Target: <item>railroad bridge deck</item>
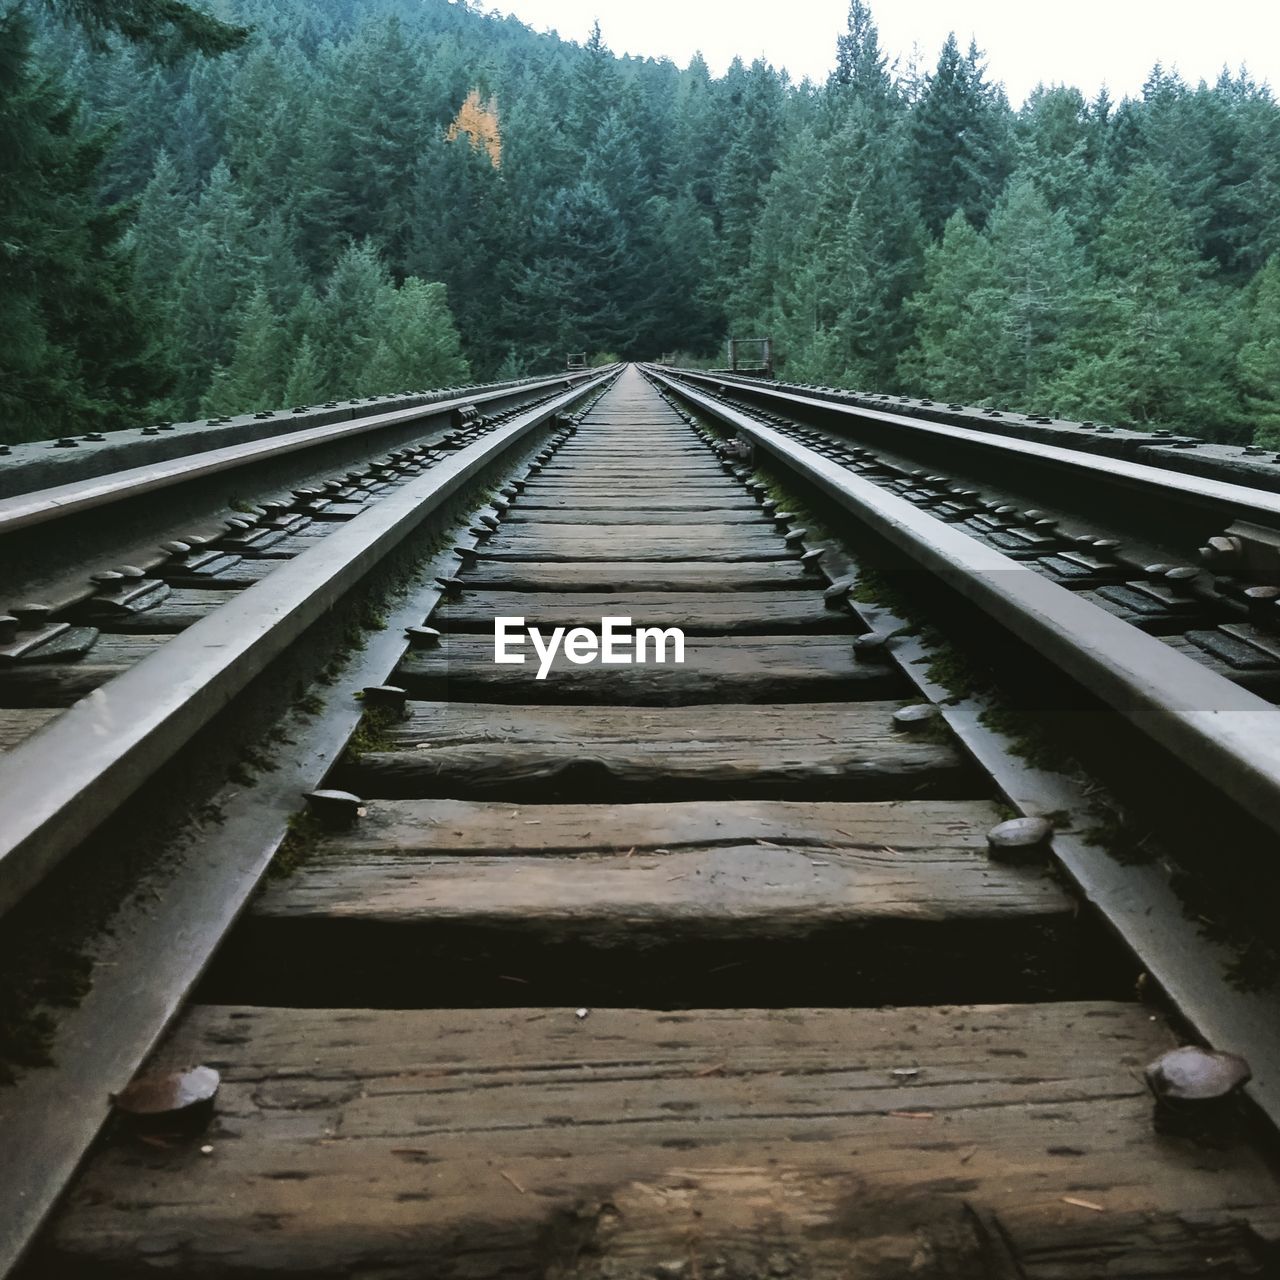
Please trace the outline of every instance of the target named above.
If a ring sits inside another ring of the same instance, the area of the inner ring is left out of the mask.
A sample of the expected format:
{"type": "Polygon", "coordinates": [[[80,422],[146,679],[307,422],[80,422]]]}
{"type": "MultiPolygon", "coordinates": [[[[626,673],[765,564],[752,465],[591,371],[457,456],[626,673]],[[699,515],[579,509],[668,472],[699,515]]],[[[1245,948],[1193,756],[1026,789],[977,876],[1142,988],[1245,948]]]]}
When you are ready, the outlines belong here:
{"type": "MultiPolygon", "coordinates": [[[[12,1188],[33,1167],[43,1196],[58,1188],[54,1157],[40,1170],[41,1125],[70,1161],[94,1133],[95,1050],[134,1063],[200,977],[147,1069],[154,1074],[204,1063],[222,1075],[211,1124],[196,1136],[111,1122],[27,1257],[22,1280],[135,1276],[630,1277],[990,1277],[994,1280],[1270,1274],[1277,1264],[1280,1200],[1267,1127],[1235,1097],[1190,1126],[1156,1108],[1143,1070],[1188,1036],[1176,1018],[1132,991],[1138,966],[1099,925],[1126,933],[1151,871],[1112,865],[1116,884],[1092,884],[1079,859],[1085,803],[1069,780],[1026,771],[934,676],[917,628],[855,597],[870,539],[799,528],[776,489],[730,458],[663,380],[631,366],[587,383],[588,408],[563,417],[578,389],[467,430],[441,450],[301,494],[298,513],[233,526],[231,542],[174,560],[151,608],[116,611],[81,659],[0,668],[0,742],[14,765],[104,705],[133,733],[117,684],[234,634],[251,601],[301,600],[373,537],[496,457],[507,469],[438,579],[415,579],[355,668],[367,685],[363,728],[342,753],[350,709],[285,738],[285,778],[238,791],[131,939],[127,962],[103,966],[79,1026],[113,1026],[0,1096],[11,1145],[0,1180],[12,1188]],[[608,665],[567,655],[495,663],[495,618],[551,633],[627,617],[632,628],[680,629],[685,659],[608,665]],[[261,883],[292,779],[310,768],[328,789],[286,848],[295,865],[261,883]],[[992,853],[1012,800],[1020,813],[1062,808],[1013,861],[992,853]],[[165,1017],[129,1007],[163,937],[188,969],[146,995],[165,1017]],[[88,1115],[60,1114],[59,1097],[78,1097],[88,1115]],[[551,444],[520,442],[549,418],[551,444]]],[[[1166,952],[1133,942],[1140,962],[1180,998],[1183,966],[1205,971],[1165,913],[1166,952]]],[[[1238,1028],[1262,998],[1222,991],[1217,1028],[1238,1028]]],[[[1254,1101],[1267,1108],[1276,1064],[1257,1060],[1254,1101]]],[[[743,438],[774,439],[734,410],[743,438]]]]}
{"type": "Polygon", "coordinates": [[[387,679],[410,699],[330,781],[362,797],[354,824],[320,834],[296,873],[272,882],[229,936],[199,994],[159,1053],[158,1067],[208,1063],[223,1074],[214,1125],[196,1143],[112,1133],[89,1162],[30,1262],[31,1276],[333,1276],[1048,1277],[1254,1275],[1276,1262],[1277,1184],[1264,1153],[1239,1135],[1210,1142],[1158,1133],[1142,1068],[1178,1041],[1158,1012],[1102,988],[1081,956],[1092,943],[1075,899],[1042,863],[1011,866],[988,857],[988,834],[1006,814],[998,787],[945,732],[909,733],[919,694],[885,653],[855,654],[856,614],[827,598],[799,540],[727,471],[690,423],[632,366],[518,485],[431,617],[440,646],[407,650],[387,679]],[[607,667],[556,657],[544,681],[530,667],[493,663],[494,616],[520,617],[537,628],[599,627],[603,615],[686,632],[686,662],[607,667]]]}

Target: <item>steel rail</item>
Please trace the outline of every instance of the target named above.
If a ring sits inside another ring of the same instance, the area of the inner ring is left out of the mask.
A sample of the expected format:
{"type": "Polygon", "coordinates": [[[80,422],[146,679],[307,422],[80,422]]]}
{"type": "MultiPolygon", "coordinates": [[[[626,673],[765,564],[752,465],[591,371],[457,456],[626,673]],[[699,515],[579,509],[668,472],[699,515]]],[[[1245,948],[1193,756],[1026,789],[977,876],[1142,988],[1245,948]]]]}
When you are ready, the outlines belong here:
{"type": "Polygon", "coordinates": [[[754,382],[749,383],[692,371],[660,371],[650,365],[649,372],[680,384],[697,383],[741,389],[780,409],[831,414],[893,428],[921,440],[957,444],[998,455],[1055,467],[1076,476],[1118,484],[1158,497],[1169,498],[1206,507],[1231,517],[1243,515],[1256,520],[1280,522],[1280,493],[1129,460],[1114,456],[1022,439],[1010,435],[947,424],[807,395],[754,382]]]}
{"type": "Polygon", "coordinates": [[[701,410],[729,424],[1024,641],[1275,832],[1280,833],[1280,709],[1029,568],[756,420],[666,375],[650,370],[651,375],[701,410]]]}
{"type": "Polygon", "coordinates": [[[274,659],[459,488],[518,440],[613,374],[606,372],[524,413],[402,486],[311,548],[173,638],[161,648],[77,703],[0,759],[0,915],[16,903],[274,659]]]}
{"type": "Polygon", "coordinates": [[[567,374],[528,384],[343,421],[255,441],[195,453],[0,499],[0,536],[167,488],[320,446],[398,426],[443,416],[463,407],[525,397],[566,385],[567,380],[578,384],[591,375],[567,374]]]}

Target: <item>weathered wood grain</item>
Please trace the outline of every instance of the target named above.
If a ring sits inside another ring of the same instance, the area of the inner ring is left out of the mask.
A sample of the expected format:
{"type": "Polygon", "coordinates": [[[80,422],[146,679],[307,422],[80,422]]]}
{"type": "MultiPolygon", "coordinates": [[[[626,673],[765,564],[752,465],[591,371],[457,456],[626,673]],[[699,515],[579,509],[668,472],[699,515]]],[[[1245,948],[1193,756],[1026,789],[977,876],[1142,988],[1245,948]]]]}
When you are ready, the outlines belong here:
{"type": "Polygon", "coordinates": [[[589,509],[565,502],[559,506],[544,504],[535,509],[525,507],[523,503],[512,507],[504,518],[504,526],[536,526],[553,530],[588,519],[601,536],[608,536],[607,530],[619,525],[660,526],[674,524],[705,526],[766,526],[765,518],[757,504],[740,504],[740,508],[705,508],[701,504],[673,510],[670,505],[663,507],[629,505],[589,509]]]}
{"type": "Polygon", "coordinates": [[[539,1276],[573,1280],[647,1280],[658,1275],[808,1280],[1080,1280],[1265,1275],[1273,1256],[1278,1186],[1264,1163],[1238,1144],[1209,1148],[1156,1136],[1140,1069],[1172,1041],[1140,1005],[1069,1004],[926,1009],[651,1012],[595,1009],[583,1020],[572,1009],[412,1012],[206,1007],[190,1014],[160,1057],[166,1066],[208,1061],[224,1073],[207,1157],[190,1146],[146,1147],[118,1136],[89,1162],[34,1263],[44,1275],[85,1280],[162,1271],[194,1277],[377,1275],[382,1280],[539,1276]]]}
{"type": "Polygon", "coordinates": [[[526,854],[578,856],[759,843],[788,847],[845,848],[874,854],[885,849],[908,854],[944,847],[986,859],[986,832],[1000,819],[990,802],[983,800],[862,803],[747,801],[599,805],[580,803],[521,807],[503,803],[427,800],[370,802],[367,815],[340,836],[340,847],[356,855],[426,853],[466,856],[526,854]]]}
{"type": "Polygon", "coordinates": [[[760,514],[760,505],[740,491],[732,489],[721,496],[708,499],[681,495],[646,498],[641,509],[635,501],[623,496],[597,496],[575,498],[542,499],[530,489],[512,504],[511,514],[529,514],[567,511],[571,513],[586,512],[624,516],[636,510],[690,513],[690,517],[701,513],[731,512],[760,514]]]}
{"type": "Polygon", "coordinates": [[[94,624],[106,631],[122,634],[156,633],[177,633],[207,616],[229,600],[234,593],[227,590],[176,589],[158,605],[139,613],[120,613],[107,618],[95,617],[94,624]]]}
{"type": "Polygon", "coordinates": [[[684,646],[685,662],[621,666],[575,665],[559,652],[545,680],[536,679],[538,669],[532,645],[525,645],[529,660],[523,665],[495,665],[492,636],[446,635],[439,650],[408,652],[393,675],[393,682],[419,698],[447,697],[485,701],[526,703],[532,701],[674,705],[695,703],[809,701],[822,697],[845,699],[891,698],[905,694],[905,682],[894,667],[855,661],[848,638],[821,636],[735,636],[689,637],[684,646]]]}
{"type": "Polygon", "coordinates": [[[732,533],[712,527],[696,538],[666,534],[629,526],[619,526],[601,537],[564,536],[541,530],[535,533],[500,533],[484,544],[477,554],[487,560],[548,562],[567,561],[639,561],[684,562],[702,560],[725,563],[779,560],[798,557],[800,549],[791,549],[774,531],[735,527],[732,533]]]}
{"type": "Polygon", "coordinates": [[[851,633],[857,626],[849,611],[828,608],[816,588],[807,591],[716,593],[681,592],[539,593],[486,591],[464,593],[459,601],[442,603],[432,614],[432,625],[455,632],[481,632],[493,635],[495,616],[518,616],[543,629],[560,625],[600,627],[602,617],[630,616],[635,626],[678,626],[689,635],[734,634],[785,634],[789,632],[851,633]]]}
{"type": "Polygon", "coordinates": [[[62,662],[22,662],[0,669],[0,698],[12,708],[51,707],[64,708],[89,693],[155,651],[171,637],[163,634],[116,635],[101,633],[86,657],[62,662]]]}
{"type": "Polygon", "coordinates": [[[767,562],[718,563],[693,560],[658,562],[601,561],[525,562],[481,560],[468,567],[464,579],[469,588],[498,589],[513,591],[584,591],[603,592],[666,591],[733,592],[792,588],[817,582],[798,560],[778,560],[767,562]]]}
{"type": "Polygon", "coordinates": [[[859,800],[913,798],[963,798],[980,785],[970,766],[949,743],[927,741],[890,731],[890,720],[897,703],[834,703],[740,707],[707,705],[690,708],[628,708],[623,715],[613,708],[414,702],[407,720],[381,731],[389,749],[365,753],[339,767],[337,783],[362,796],[538,799],[590,797],[601,800],[733,796],[859,800]]]}

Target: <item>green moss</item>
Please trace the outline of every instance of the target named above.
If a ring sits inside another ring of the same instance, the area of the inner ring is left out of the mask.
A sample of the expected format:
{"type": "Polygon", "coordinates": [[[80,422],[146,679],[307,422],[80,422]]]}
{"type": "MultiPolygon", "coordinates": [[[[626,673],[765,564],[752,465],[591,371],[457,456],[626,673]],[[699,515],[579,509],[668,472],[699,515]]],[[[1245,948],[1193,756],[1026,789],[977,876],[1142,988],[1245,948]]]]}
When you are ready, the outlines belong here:
{"type": "Polygon", "coordinates": [[[400,717],[388,708],[366,708],[359,723],[347,743],[346,752],[349,761],[357,761],[365,754],[392,750],[395,744],[386,731],[392,725],[400,722],[400,717]]]}
{"type": "Polygon", "coordinates": [[[1157,855],[1152,845],[1151,833],[1135,826],[1126,815],[1116,810],[1098,807],[1091,813],[1092,822],[1080,833],[1086,841],[1104,850],[1117,861],[1126,865],[1139,865],[1153,861],[1157,855]]]}
{"type": "Polygon", "coordinates": [[[268,869],[268,876],[273,879],[283,879],[293,874],[314,855],[324,830],[317,819],[307,811],[300,811],[290,817],[286,831],[268,869]]]}
{"type": "Polygon", "coordinates": [[[0,950],[0,1084],[12,1083],[21,1069],[45,1065],[51,1062],[51,1050],[56,1027],[52,1009],[74,1007],[91,987],[92,962],[87,956],[67,947],[56,946],[51,948],[33,947],[30,951],[0,950]]]}
{"type": "Polygon", "coordinates": [[[1075,773],[1079,767],[1072,756],[1052,741],[1041,725],[1026,713],[1013,707],[990,694],[987,705],[979,716],[979,723],[1006,739],[1006,750],[1033,768],[1060,773],[1075,773]]]}

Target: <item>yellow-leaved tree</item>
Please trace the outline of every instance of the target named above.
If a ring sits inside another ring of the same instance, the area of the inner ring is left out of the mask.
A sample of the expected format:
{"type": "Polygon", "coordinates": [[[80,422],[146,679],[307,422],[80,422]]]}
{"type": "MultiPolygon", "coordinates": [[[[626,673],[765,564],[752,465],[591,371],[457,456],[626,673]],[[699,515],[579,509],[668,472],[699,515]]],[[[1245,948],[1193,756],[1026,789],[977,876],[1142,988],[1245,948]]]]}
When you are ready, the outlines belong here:
{"type": "Polygon", "coordinates": [[[447,140],[451,142],[465,134],[473,147],[486,152],[494,168],[500,167],[502,148],[497,101],[495,97],[490,97],[487,102],[482,101],[479,90],[472,88],[446,133],[447,140]]]}

